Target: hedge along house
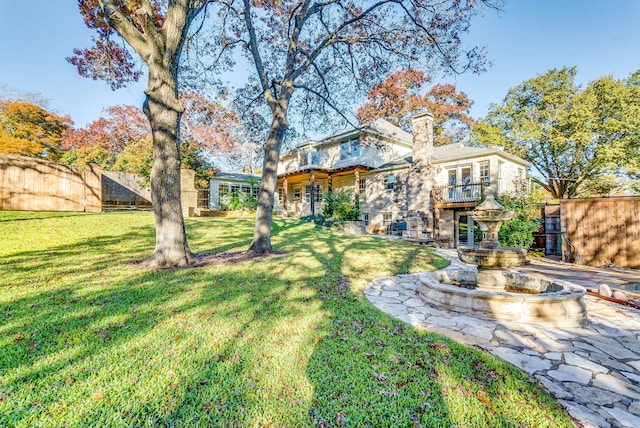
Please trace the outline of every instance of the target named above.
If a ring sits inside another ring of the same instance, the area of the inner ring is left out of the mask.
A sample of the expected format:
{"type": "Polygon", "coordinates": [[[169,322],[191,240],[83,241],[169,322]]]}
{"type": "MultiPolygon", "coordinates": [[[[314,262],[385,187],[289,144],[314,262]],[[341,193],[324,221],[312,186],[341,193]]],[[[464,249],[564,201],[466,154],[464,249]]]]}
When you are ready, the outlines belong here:
{"type": "Polygon", "coordinates": [[[460,143],[433,147],[433,120],[431,114],[422,114],[412,119],[413,136],[385,120],[379,119],[359,129],[343,130],[317,141],[307,142],[284,154],[278,168],[276,211],[286,216],[298,217],[321,213],[324,192],[346,190],[358,196],[364,224],[368,233],[388,233],[395,227],[405,229],[403,233],[411,237],[443,241],[452,246],[474,244],[474,224],[467,212],[474,208],[483,195],[483,189],[491,183],[499,193],[522,191],[522,184],[527,184],[527,161],[498,149],[467,147],[460,143]]]}

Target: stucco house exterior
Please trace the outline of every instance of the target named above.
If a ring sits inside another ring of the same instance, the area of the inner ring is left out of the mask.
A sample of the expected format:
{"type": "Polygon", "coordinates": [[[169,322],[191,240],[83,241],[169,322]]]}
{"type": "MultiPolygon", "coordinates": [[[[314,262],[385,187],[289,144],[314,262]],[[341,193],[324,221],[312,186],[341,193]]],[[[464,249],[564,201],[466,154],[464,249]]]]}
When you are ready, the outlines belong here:
{"type": "Polygon", "coordinates": [[[209,195],[209,209],[217,210],[225,208],[225,198],[235,193],[247,193],[257,197],[258,193],[260,179],[260,175],[248,173],[220,171],[210,180],[209,195]]]}
{"type": "MultiPolygon", "coordinates": [[[[406,236],[440,241],[452,246],[473,244],[474,234],[473,221],[468,214],[482,197],[483,189],[491,183],[499,193],[521,191],[523,183],[527,183],[527,161],[495,148],[478,148],[455,144],[433,147],[433,119],[429,113],[413,117],[411,134],[380,118],[359,129],[352,128],[340,131],[316,141],[308,141],[283,154],[278,167],[278,180],[275,207],[276,212],[284,216],[299,217],[322,213],[323,196],[326,192],[346,190],[358,196],[364,225],[367,233],[385,233],[397,228],[406,236]]],[[[211,196],[213,202],[215,192],[212,187],[211,196]]]]}

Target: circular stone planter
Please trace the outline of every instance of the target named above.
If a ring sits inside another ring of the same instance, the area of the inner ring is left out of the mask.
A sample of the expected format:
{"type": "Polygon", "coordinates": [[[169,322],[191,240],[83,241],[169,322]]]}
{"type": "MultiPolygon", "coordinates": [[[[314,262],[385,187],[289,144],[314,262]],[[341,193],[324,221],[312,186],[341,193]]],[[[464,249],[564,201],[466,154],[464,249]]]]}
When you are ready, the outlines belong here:
{"type": "Polygon", "coordinates": [[[568,327],[583,327],[587,321],[586,303],[582,300],[586,291],[583,287],[564,281],[548,279],[507,270],[503,272],[508,285],[527,290],[537,294],[520,293],[503,291],[490,291],[460,287],[452,284],[462,282],[475,282],[476,271],[467,269],[448,269],[420,274],[419,292],[424,300],[431,304],[459,312],[472,314],[479,313],[490,316],[499,321],[511,321],[568,327]]]}

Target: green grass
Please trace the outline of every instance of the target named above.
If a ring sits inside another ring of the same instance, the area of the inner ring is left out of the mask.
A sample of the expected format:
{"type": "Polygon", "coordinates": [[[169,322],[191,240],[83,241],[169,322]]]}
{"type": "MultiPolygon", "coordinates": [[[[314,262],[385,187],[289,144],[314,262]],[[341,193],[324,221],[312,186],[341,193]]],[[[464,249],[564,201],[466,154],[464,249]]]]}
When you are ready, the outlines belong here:
{"type": "MultiPolygon", "coordinates": [[[[553,427],[572,426],[571,418],[540,387],[519,370],[476,349],[415,329],[376,310],[361,294],[370,279],[405,272],[423,271],[446,264],[428,249],[396,241],[340,235],[310,223],[276,220],[272,242],[285,255],[244,264],[191,269],[151,271],[138,269],[128,262],[149,256],[155,244],[152,213],[114,213],[87,215],[0,213],[0,426],[44,427],[57,426],[388,426],[462,427],[511,426],[553,427]]],[[[247,248],[252,234],[252,219],[203,218],[186,220],[191,249],[199,253],[247,248]]]]}

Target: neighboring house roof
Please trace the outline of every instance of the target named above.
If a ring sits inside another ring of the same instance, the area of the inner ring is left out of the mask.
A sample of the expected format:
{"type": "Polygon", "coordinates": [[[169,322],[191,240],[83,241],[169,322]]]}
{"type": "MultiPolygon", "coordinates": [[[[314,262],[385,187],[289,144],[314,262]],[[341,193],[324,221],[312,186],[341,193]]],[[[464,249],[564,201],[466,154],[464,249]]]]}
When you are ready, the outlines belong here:
{"type": "Polygon", "coordinates": [[[219,171],[213,179],[227,180],[242,181],[248,181],[252,179],[255,180],[260,181],[261,176],[255,174],[236,172],[231,172],[219,171]]]}
{"type": "MultiPolygon", "coordinates": [[[[521,165],[526,166],[530,165],[529,162],[506,152],[501,149],[495,148],[470,147],[465,146],[461,143],[456,143],[434,147],[432,158],[433,163],[442,163],[450,161],[482,157],[482,156],[497,155],[501,156],[521,165]]],[[[409,167],[413,159],[411,155],[408,156],[404,155],[376,168],[380,170],[387,169],[393,169],[405,167],[409,167]]]]}

